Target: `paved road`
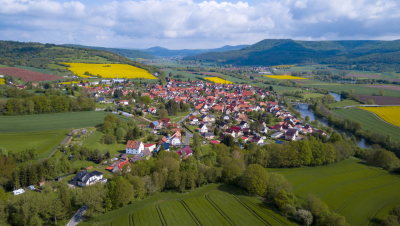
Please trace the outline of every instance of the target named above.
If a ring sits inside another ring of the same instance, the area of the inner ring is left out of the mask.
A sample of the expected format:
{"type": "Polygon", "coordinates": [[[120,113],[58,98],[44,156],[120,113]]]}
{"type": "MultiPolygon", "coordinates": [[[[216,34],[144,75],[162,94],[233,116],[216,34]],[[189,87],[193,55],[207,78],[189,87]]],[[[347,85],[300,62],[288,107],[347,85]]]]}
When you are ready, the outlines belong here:
{"type": "Polygon", "coordinates": [[[191,113],[180,120],[178,123],[186,132],[186,134],[185,145],[189,145],[190,141],[190,138],[193,137],[193,134],[189,132],[189,131],[182,127],[181,123],[188,117],[190,116],[193,111],[193,109],[191,109],[191,113]]]}
{"type": "Polygon", "coordinates": [[[80,221],[82,217],[86,211],[86,207],[84,204],[75,214],[68,223],[67,226],[73,226],[77,225],[80,221]]]}

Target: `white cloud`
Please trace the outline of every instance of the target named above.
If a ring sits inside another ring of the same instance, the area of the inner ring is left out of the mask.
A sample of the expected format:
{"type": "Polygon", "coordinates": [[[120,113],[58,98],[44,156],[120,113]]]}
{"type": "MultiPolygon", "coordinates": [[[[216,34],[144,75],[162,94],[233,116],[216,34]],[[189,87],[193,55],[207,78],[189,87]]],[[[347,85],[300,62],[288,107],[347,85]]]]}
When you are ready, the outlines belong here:
{"type": "Polygon", "coordinates": [[[377,39],[383,37],[400,37],[400,30],[394,28],[400,21],[400,7],[396,0],[333,0],[329,1],[311,0],[267,0],[261,3],[251,4],[247,2],[222,2],[210,1],[196,2],[192,0],[167,0],[117,1],[86,5],[78,1],[69,1],[61,2],[53,0],[0,0],[0,39],[26,41],[35,41],[55,43],[74,43],[114,47],[127,47],[144,48],[157,45],[173,48],[201,48],[216,47],[227,44],[250,44],[266,38],[287,38],[311,40],[316,39],[377,39]]]}

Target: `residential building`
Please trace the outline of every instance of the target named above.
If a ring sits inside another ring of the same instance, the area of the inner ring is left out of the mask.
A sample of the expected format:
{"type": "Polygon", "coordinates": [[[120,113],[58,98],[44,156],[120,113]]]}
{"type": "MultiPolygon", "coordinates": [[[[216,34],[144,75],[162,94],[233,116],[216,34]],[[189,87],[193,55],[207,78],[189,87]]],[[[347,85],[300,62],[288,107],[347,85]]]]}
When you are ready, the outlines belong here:
{"type": "Polygon", "coordinates": [[[128,140],[126,147],[126,153],[129,154],[133,154],[135,155],[141,153],[144,149],[144,144],[142,142],[138,141],[136,141],[128,140]]]}

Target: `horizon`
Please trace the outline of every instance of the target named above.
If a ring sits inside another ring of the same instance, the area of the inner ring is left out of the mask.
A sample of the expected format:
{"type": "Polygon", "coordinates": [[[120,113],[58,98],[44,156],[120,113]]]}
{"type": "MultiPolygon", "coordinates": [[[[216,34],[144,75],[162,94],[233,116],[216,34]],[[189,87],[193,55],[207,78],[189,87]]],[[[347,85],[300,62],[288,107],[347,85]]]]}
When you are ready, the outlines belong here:
{"type": "Polygon", "coordinates": [[[394,29],[400,21],[400,3],[393,0],[381,2],[358,0],[341,1],[291,0],[280,1],[276,0],[222,1],[169,0],[119,1],[110,2],[103,0],[96,1],[90,0],[73,1],[57,0],[0,0],[0,26],[1,30],[0,39],[27,42],[35,42],[61,44],[66,43],[113,48],[145,49],[155,46],[161,46],[170,49],[203,49],[218,48],[225,45],[235,46],[244,43],[252,44],[264,39],[274,39],[289,38],[295,40],[315,41],[332,40],[395,40],[400,38],[400,30],[394,29]]]}

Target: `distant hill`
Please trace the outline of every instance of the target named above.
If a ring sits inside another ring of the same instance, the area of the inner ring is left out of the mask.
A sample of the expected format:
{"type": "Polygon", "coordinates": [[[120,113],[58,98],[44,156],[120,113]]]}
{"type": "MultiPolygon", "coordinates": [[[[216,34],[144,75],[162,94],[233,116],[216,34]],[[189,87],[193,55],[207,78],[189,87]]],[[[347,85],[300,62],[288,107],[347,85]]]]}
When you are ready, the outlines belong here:
{"type": "Polygon", "coordinates": [[[234,50],[239,50],[243,48],[248,47],[248,45],[244,45],[232,46],[227,45],[220,48],[210,49],[188,49],[176,50],[172,50],[158,46],[147,49],[141,50],[141,51],[152,54],[153,55],[159,57],[183,57],[205,53],[212,52],[220,52],[234,50]]]}
{"type": "Polygon", "coordinates": [[[71,44],[66,44],[63,46],[79,47],[92,49],[109,51],[110,52],[129,58],[134,58],[151,59],[155,59],[156,57],[149,53],[138,50],[131,49],[111,48],[101,47],[87,46],[71,44]]]}
{"type": "Polygon", "coordinates": [[[59,63],[66,62],[97,63],[123,63],[138,67],[147,70],[152,74],[156,73],[163,74],[158,68],[140,63],[129,59],[128,58],[115,53],[104,50],[91,49],[82,47],[76,47],[60,45],[36,43],[30,42],[30,43],[11,41],[0,41],[0,65],[17,66],[22,66],[50,70],[61,73],[68,72],[65,68],[65,66],[59,63]]]}
{"type": "Polygon", "coordinates": [[[300,41],[288,39],[265,39],[253,45],[241,49],[221,52],[209,52],[186,57],[182,60],[200,60],[218,62],[223,62],[228,64],[245,65],[268,65],[291,64],[314,63],[337,64],[373,64],[396,65],[400,63],[400,40],[390,41],[359,40],[341,41],[300,41]]]}

